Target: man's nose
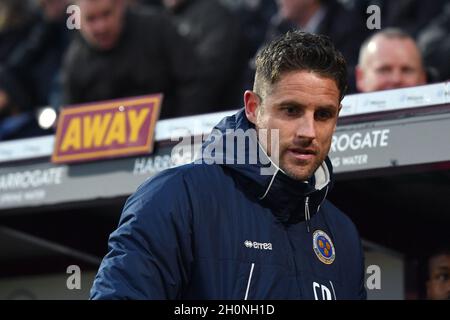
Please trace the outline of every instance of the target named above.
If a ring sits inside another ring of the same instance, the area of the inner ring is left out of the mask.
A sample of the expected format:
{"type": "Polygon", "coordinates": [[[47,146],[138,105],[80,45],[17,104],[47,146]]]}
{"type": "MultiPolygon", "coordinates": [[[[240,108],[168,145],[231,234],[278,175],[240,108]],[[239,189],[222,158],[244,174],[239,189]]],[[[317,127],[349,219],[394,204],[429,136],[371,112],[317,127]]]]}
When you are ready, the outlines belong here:
{"type": "Polygon", "coordinates": [[[315,124],[314,113],[310,112],[306,112],[303,117],[302,117],[298,119],[296,135],[299,138],[309,139],[311,140],[315,138],[316,138],[316,131],[315,124]]]}
{"type": "Polygon", "coordinates": [[[403,76],[401,70],[394,69],[391,74],[390,77],[390,81],[392,86],[397,87],[402,85],[403,81],[403,76]]]}
{"type": "Polygon", "coordinates": [[[101,33],[105,32],[107,25],[105,19],[101,18],[97,18],[93,23],[92,28],[95,33],[101,33]]]}

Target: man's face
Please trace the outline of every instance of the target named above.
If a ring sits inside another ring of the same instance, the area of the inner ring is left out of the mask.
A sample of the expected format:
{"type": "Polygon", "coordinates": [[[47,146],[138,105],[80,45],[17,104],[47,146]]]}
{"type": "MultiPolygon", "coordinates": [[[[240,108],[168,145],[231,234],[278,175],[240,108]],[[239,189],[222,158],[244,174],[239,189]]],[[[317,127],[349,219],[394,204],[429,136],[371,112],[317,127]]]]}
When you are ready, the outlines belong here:
{"type": "MultiPolygon", "coordinates": [[[[257,130],[264,129],[279,129],[279,166],[289,176],[298,180],[306,180],[311,177],[324,160],[329,152],[333,133],[335,129],[340,108],[340,93],[334,80],[322,77],[312,72],[302,71],[294,71],[282,75],[279,81],[272,85],[268,85],[262,101],[254,92],[247,91],[245,95],[246,113],[250,121],[255,124],[257,130]]],[[[270,156],[270,148],[266,147],[271,144],[263,139],[260,143],[270,156]]]]}
{"type": "Polygon", "coordinates": [[[163,0],[163,5],[170,10],[174,10],[180,5],[184,2],[186,1],[184,0],[163,0]]]}
{"type": "Polygon", "coordinates": [[[124,9],[125,5],[123,0],[79,0],[78,2],[81,12],[81,33],[87,42],[98,49],[105,50],[112,49],[116,44],[122,31],[124,15],[124,9]]]}
{"type": "Polygon", "coordinates": [[[50,21],[57,21],[64,18],[66,15],[66,8],[68,4],[68,0],[39,0],[39,3],[46,19],[50,21]]]}
{"type": "Polygon", "coordinates": [[[9,98],[7,93],[1,89],[0,90],[0,120],[10,115],[10,111],[9,98]]]}
{"type": "Polygon", "coordinates": [[[450,299],[450,255],[438,255],[440,256],[433,257],[430,262],[429,279],[427,283],[427,298],[434,300],[446,300],[450,299]]]}
{"type": "Polygon", "coordinates": [[[366,92],[422,85],[426,83],[426,77],[422,66],[420,53],[414,42],[410,39],[388,38],[381,36],[374,38],[369,44],[364,59],[357,68],[356,75],[357,87],[359,91],[366,92]]]}

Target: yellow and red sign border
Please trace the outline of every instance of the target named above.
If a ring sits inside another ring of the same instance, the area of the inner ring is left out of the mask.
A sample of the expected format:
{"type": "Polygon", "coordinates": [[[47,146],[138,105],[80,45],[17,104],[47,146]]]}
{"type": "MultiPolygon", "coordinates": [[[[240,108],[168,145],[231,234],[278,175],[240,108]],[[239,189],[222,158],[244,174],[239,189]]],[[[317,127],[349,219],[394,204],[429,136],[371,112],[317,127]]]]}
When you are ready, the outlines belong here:
{"type": "Polygon", "coordinates": [[[93,103],[77,105],[73,105],[63,109],[59,117],[56,135],[54,149],[52,156],[51,161],[55,163],[61,163],[78,162],[106,158],[110,158],[115,156],[134,155],[146,153],[151,153],[153,150],[153,142],[155,134],[156,121],[158,120],[163,96],[162,94],[154,94],[152,95],[144,96],[122,99],[110,100],[98,103],[93,103]],[[145,145],[121,148],[120,150],[114,149],[84,153],[67,155],[58,155],[58,149],[61,142],[63,130],[62,126],[66,116],[86,112],[93,112],[111,109],[112,110],[122,107],[126,108],[128,106],[140,105],[141,104],[153,104],[153,108],[151,115],[149,133],[145,145]]]}

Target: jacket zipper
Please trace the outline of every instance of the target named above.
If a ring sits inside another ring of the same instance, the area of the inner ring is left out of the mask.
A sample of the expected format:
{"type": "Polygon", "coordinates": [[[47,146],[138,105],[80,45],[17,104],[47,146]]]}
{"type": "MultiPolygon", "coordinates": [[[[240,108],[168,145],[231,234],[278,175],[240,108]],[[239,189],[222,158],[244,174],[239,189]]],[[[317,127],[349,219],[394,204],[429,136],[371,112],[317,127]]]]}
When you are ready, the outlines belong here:
{"type": "Polygon", "coordinates": [[[305,219],[307,231],[309,234],[310,230],[310,220],[309,203],[309,197],[308,195],[305,199],[305,219]]]}
{"type": "Polygon", "coordinates": [[[248,300],[248,296],[250,287],[253,274],[254,267],[255,263],[252,263],[251,266],[250,272],[247,284],[246,292],[245,295],[244,300],[248,300]]]}

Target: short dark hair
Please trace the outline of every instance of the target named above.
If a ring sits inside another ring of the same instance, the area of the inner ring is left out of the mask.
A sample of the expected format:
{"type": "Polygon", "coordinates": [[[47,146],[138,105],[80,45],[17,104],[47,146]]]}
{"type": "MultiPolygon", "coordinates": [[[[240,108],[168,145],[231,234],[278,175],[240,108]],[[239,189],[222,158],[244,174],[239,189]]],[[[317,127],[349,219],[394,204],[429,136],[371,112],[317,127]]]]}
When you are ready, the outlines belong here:
{"type": "Polygon", "coordinates": [[[324,77],[334,79],[340,92],[341,101],[347,89],[347,69],[346,62],[343,56],[334,46],[329,37],[323,35],[319,35],[298,31],[289,31],[266,46],[257,54],[256,61],[256,70],[254,86],[254,91],[261,96],[262,86],[267,83],[272,84],[276,83],[280,78],[282,74],[292,71],[310,71],[324,77]]]}

